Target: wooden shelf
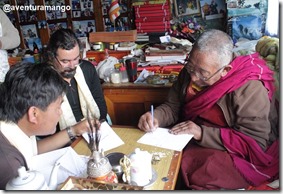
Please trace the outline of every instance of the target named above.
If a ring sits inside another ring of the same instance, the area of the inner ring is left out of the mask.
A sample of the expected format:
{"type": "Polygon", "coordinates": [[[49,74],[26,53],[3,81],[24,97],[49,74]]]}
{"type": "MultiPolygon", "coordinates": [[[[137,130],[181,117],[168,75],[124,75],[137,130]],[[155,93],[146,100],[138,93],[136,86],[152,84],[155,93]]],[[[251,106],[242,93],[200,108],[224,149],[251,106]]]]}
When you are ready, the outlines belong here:
{"type": "Polygon", "coordinates": [[[156,107],[165,101],[172,84],[162,85],[163,86],[157,85],[141,84],[127,83],[115,84],[107,83],[103,83],[102,86],[107,106],[109,117],[110,115],[113,125],[126,125],[137,126],[140,116],[146,112],[150,110],[151,105],[155,105],[153,106],[156,107]]]}
{"type": "MultiPolygon", "coordinates": [[[[105,59],[105,52],[103,51],[89,51],[86,53],[86,57],[89,58],[95,58],[96,62],[99,62],[105,59]]],[[[129,51],[113,51],[109,50],[108,52],[109,56],[112,56],[118,58],[116,59],[121,59],[125,56],[126,56],[131,52],[129,51]]]]}
{"type": "Polygon", "coordinates": [[[89,41],[90,43],[99,42],[104,42],[108,43],[115,42],[135,42],[137,38],[137,30],[128,30],[130,31],[125,31],[107,32],[96,32],[90,33],[89,37],[89,41]]]}

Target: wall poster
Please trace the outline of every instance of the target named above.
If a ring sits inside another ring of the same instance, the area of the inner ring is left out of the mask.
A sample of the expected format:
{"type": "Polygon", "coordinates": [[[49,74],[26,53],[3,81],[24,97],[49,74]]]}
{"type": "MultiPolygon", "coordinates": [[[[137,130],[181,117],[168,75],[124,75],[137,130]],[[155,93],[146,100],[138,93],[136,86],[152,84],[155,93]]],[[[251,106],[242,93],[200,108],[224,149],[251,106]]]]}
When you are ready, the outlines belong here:
{"type": "Polygon", "coordinates": [[[200,11],[199,0],[174,0],[174,3],[176,15],[177,16],[191,15],[200,14],[200,11]]]}

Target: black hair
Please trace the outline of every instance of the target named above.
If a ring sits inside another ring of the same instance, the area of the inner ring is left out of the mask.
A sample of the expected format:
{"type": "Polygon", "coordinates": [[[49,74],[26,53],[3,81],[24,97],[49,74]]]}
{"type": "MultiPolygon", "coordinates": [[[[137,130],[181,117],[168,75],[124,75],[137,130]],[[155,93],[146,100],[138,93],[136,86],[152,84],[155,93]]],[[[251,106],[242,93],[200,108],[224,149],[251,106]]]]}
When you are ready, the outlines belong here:
{"type": "Polygon", "coordinates": [[[81,51],[82,47],[81,44],[79,40],[71,29],[66,29],[62,28],[57,30],[51,35],[49,42],[47,46],[46,60],[52,63],[57,54],[57,50],[60,48],[65,50],[69,50],[73,49],[76,45],[78,45],[81,51]]]}
{"type": "Polygon", "coordinates": [[[45,111],[50,104],[58,99],[58,97],[64,95],[66,89],[66,85],[63,79],[59,73],[51,66],[45,63],[41,63],[37,64],[27,62],[23,62],[12,66],[6,75],[4,82],[0,86],[0,94],[1,98],[0,103],[0,120],[8,122],[12,122],[16,123],[26,114],[28,110],[31,106],[35,106],[45,111]]]}

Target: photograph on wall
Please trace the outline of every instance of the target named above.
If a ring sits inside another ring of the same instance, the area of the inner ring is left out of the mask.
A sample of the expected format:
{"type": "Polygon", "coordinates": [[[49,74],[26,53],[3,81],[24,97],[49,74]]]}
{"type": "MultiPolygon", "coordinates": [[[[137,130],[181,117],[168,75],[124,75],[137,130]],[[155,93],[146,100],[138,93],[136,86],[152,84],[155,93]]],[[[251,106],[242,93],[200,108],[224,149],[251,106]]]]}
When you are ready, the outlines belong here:
{"type": "Polygon", "coordinates": [[[80,0],[72,0],[71,4],[72,2],[72,17],[74,18],[81,17],[81,5],[80,0]]]}
{"type": "Polygon", "coordinates": [[[78,38],[83,49],[86,51],[90,50],[90,44],[89,46],[88,38],[86,37],[78,37],[78,38]]]}
{"type": "Polygon", "coordinates": [[[73,0],[71,1],[72,5],[72,10],[81,10],[81,7],[80,0],[73,0]]]}
{"type": "Polygon", "coordinates": [[[40,38],[29,38],[27,41],[28,47],[30,50],[38,53],[39,52],[42,50],[42,44],[40,38]]]}
{"type": "Polygon", "coordinates": [[[200,11],[199,0],[174,0],[175,11],[177,16],[191,15],[200,14],[200,11]]]}
{"type": "Polygon", "coordinates": [[[74,31],[77,37],[88,37],[88,34],[92,32],[95,32],[96,31],[95,24],[95,20],[83,20],[81,21],[74,21],[72,22],[73,28],[74,31]]]}
{"type": "Polygon", "coordinates": [[[21,28],[22,34],[24,38],[25,39],[34,38],[38,38],[38,36],[36,26],[35,24],[31,24],[29,25],[22,25],[21,28]]]}
{"type": "Polygon", "coordinates": [[[105,31],[111,32],[116,31],[125,31],[130,30],[130,25],[128,17],[120,17],[115,20],[115,28],[114,25],[110,20],[109,18],[103,18],[104,20],[104,27],[105,31]]]}
{"type": "Polygon", "coordinates": [[[81,17],[81,11],[79,10],[74,10],[76,11],[72,11],[72,17],[75,18],[81,17]]]}
{"type": "Polygon", "coordinates": [[[128,17],[119,17],[116,22],[117,24],[118,29],[115,30],[119,31],[126,31],[130,30],[130,25],[128,17]]]}
{"type": "MultiPolygon", "coordinates": [[[[19,17],[20,22],[28,22],[37,21],[37,15],[35,10],[20,10],[18,11],[19,17]]],[[[17,0],[17,5],[29,6],[30,5],[35,5],[34,0],[17,0]]]]}
{"type": "MultiPolygon", "coordinates": [[[[65,18],[67,17],[66,11],[62,9],[63,10],[46,10],[47,20],[49,20],[65,18]]],[[[45,5],[50,6],[63,6],[64,8],[65,2],[64,0],[45,0],[45,5]]]]}
{"type": "Polygon", "coordinates": [[[104,15],[108,15],[108,11],[110,7],[111,1],[112,0],[107,1],[109,0],[101,0],[102,8],[102,14],[104,15]]]}
{"type": "MultiPolygon", "coordinates": [[[[111,28],[115,27],[114,26],[112,22],[111,22],[109,18],[103,18],[104,23],[104,27],[105,31],[111,32],[109,31],[111,31],[111,28]]],[[[112,30],[113,31],[113,28],[112,30]]]]}
{"type": "Polygon", "coordinates": [[[42,21],[38,21],[38,29],[46,29],[47,27],[47,21],[45,20],[40,20],[42,21]]]}
{"type": "Polygon", "coordinates": [[[226,16],[226,9],[225,0],[200,0],[201,13],[203,18],[207,19],[211,19],[222,18],[226,16]]]}
{"type": "Polygon", "coordinates": [[[81,17],[85,17],[94,16],[93,5],[93,0],[81,0],[81,17]]]}
{"type": "Polygon", "coordinates": [[[64,28],[66,29],[67,27],[67,23],[65,22],[56,22],[58,23],[54,23],[48,24],[48,27],[50,31],[50,34],[53,34],[56,30],[64,28]]]}
{"type": "Polygon", "coordinates": [[[231,31],[230,34],[235,42],[239,39],[241,38],[245,38],[251,40],[257,40],[261,37],[263,36],[264,29],[261,17],[255,15],[251,15],[249,16],[242,16],[234,17],[228,21],[228,27],[229,27],[231,31]]]}
{"type": "Polygon", "coordinates": [[[235,16],[245,15],[249,15],[253,14],[254,15],[258,15],[267,13],[268,4],[268,0],[227,0],[227,17],[229,18],[235,16]]]}
{"type": "Polygon", "coordinates": [[[120,13],[124,13],[128,11],[128,4],[127,6],[128,1],[126,0],[118,0],[118,1],[120,8],[120,13]]]}

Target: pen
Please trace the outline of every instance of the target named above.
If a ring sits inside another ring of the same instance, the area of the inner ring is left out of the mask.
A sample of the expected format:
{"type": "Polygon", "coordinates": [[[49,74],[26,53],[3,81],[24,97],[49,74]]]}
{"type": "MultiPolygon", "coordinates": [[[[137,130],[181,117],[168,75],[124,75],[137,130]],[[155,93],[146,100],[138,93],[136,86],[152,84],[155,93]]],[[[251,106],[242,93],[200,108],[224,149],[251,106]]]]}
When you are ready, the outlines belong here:
{"type": "Polygon", "coordinates": [[[154,109],[152,104],[151,106],[151,110],[152,122],[152,126],[154,126],[154,109]]]}

